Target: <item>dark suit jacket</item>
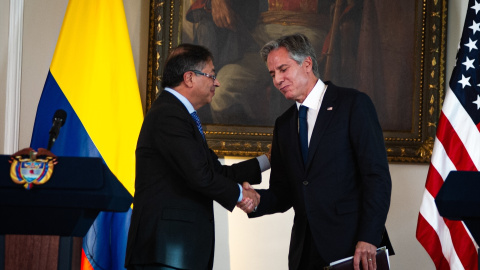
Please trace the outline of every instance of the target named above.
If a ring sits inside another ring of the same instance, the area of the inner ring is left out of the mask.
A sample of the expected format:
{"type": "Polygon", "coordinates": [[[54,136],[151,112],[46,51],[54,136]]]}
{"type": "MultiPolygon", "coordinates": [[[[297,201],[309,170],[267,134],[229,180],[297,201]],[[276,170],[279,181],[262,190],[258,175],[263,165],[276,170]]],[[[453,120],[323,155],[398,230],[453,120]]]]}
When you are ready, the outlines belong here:
{"type": "Polygon", "coordinates": [[[209,269],[209,259],[213,258],[214,242],[214,224],[213,199],[230,211],[234,209],[240,192],[237,182],[247,181],[260,184],[261,178],[260,168],[257,160],[253,159],[231,166],[221,166],[217,157],[208,147],[191,116],[183,104],[169,92],[163,91],[154,103],[145,118],[137,144],[136,155],[136,174],[134,204],[127,244],[126,265],[159,263],[182,269],[209,269]]]}
{"type": "Polygon", "coordinates": [[[255,217],[285,211],[293,206],[295,213],[294,224],[292,230],[289,257],[289,270],[298,269],[306,230],[307,220],[319,253],[326,262],[330,262],[353,255],[357,241],[365,241],[378,247],[381,242],[390,203],[391,189],[391,182],[383,136],[373,104],[367,95],[356,90],[343,88],[327,83],[328,87],[323,99],[310,142],[307,163],[304,167],[299,144],[298,127],[298,111],[295,104],[276,120],[272,148],[270,186],[268,190],[259,190],[261,200],[256,212],[248,216],[255,217]]]}

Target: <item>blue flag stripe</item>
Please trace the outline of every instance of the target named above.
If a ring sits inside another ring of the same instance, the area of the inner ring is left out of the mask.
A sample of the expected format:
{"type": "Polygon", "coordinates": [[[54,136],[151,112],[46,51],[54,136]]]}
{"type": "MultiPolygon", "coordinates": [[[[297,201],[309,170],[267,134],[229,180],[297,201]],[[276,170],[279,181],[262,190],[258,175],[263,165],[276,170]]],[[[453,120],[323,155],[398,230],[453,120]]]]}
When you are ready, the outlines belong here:
{"type": "Polygon", "coordinates": [[[451,78],[449,83],[450,87],[455,94],[462,105],[468,113],[475,125],[479,125],[480,121],[479,105],[476,103],[480,103],[480,82],[478,78],[480,78],[480,43],[478,42],[480,38],[480,15],[478,11],[472,7],[474,6],[474,2],[471,1],[468,8],[459,48],[457,55],[456,64],[453,70],[451,78]]]}
{"type": "Polygon", "coordinates": [[[47,148],[49,136],[49,131],[52,125],[53,116],[56,110],[63,109],[68,114],[64,125],[61,129],[58,137],[51,150],[54,153],[58,153],[64,156],[99,157],[101,156],[77,115],[63,93],[52,74],[49,71],[39,103],[30,146],[34,149],[43,148],[47,148]]]}

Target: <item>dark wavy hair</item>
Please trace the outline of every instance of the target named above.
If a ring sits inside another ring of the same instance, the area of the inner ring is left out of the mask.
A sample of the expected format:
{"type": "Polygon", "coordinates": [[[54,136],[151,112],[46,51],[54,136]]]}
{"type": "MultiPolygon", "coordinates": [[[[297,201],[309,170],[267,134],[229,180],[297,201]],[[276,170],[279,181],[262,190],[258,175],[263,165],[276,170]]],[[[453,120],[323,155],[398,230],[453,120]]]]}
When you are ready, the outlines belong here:
{"type": "Polygon", "coordinates": [[[290,57],[295,60],[300,66],[306,58],[306,57],[310,57],[312,60],[312,70],[316,77],[320,79],[320,75],[315,51],[309,40],[305,35],[301,34],[292,34],[294,35],[285,36],[281,37],[276,40],[271,41],[264,45],[262,49],[260,50],[260,54],[265,63],[266,63],[269,53],[274,50],[284,47],[289,53],[290,57]]]}
{"type": "Polygon", "coordinates": [[[169,55],[165,63],[163,74],[162,83],[162,88],[168,87],[172,88],[178,86],[183,80],[183,74],[188,71],[193,70],[201,70],[204,68],[208,61],[213,60],[212,54],[209,50],[202,46],[185,43],[175,48],[169,55]]]}

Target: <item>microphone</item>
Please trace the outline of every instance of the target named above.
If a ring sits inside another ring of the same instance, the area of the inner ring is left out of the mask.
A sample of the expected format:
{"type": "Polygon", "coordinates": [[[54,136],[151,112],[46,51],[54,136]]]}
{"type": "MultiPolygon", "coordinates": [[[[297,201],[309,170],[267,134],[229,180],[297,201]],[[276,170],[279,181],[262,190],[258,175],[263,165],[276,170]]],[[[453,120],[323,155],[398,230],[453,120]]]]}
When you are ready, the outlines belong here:
{"type": "Polygon", "coordinates": [[[53,123],[51,128],[49,132],[49,138],[47,150],[50,150],[59,135],[60,129],[65,123],[67,115],[65,111],[61,109],[58,109],[54,114],[52,121],[53,123]]]}

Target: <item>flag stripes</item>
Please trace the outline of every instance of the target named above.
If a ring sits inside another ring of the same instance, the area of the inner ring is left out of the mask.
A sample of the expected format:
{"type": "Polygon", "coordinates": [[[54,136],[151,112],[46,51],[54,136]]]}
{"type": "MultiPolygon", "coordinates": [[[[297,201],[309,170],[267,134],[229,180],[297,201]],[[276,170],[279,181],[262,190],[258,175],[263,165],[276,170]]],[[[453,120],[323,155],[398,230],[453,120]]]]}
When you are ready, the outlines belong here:
{"type": "Polygon", "coordinates": [[[442,269],[442,266],[448,266],[448,262],[443,254],[442,247],[439,237],[437,233],[424,217],[425,216],[419,215],[418,220],[418,226],[424,228],[421,235],[417,234],[417,238],[420,242],[425,243],[423,246],[427,250],[431,257],[437,269],[442,269]]]}
{"type": "MultiPolygon", "coordinates": [[[[453,126],[445,114],[447,114],[454,119],[465,117],[466,113],[453,92],[449,88],[448,103],[446,98],[445,104],[440,117],[436,140],[434,146],[431,163],[427,177],[426,188],[423,199],[417,226],[417,238],[422,245],[432,258],[437,269],[478,269],[477,252],[478,247],[463,222],[447,220],[440,216],[436,207],[434,199],[438,193],[449,172],[457,170],[477,170],[475,165],[466,147],[467,143],[473,136],[465,132],[459,125],[453,126]],[[459,107],[455,110],[449,109],[456,106],[459,107]]],[[[470,128],[475,126],[471,121],[456,121],[468,126],[468,122],[470,122],[470,128]]]]}
{"type": "Polygon", "coordinates": [[[476,169],[470,156],[462,141],[454,129],[449,120],[441,115],[441,119],[443,119],[442,125],[439,125],[437,132],[437,139],[443,146],[446,153],[454,165],[457,170],[466,170],[471,171],[476,169]]]}
{"type": "Polygon", "coordinates": [[[418,240],[429,254],[438,270],[457,269],[478,270],[478,246],[464,222],[449,220],[440,216],[435,203],[435,199],[444,182],[451,171],[477,171],[480,167],[480,134],[479,130],[480,122],[480,65],[480,53],[477,44],[480,39],[480,15],[480,3],[476,0],[469,0],[467,12],[455,66],[448,87],[440,116],[430,165],[425,186],[425,190],[418,220],[416,236],[418,240]]]}
{"type": "MultiPolygon", "coordinates": [[[[123,0],[70,0],[68,5],[47,79],[37,110],[31,148],[46,147],[48,140],[48,130],[52,124],[52,117],[58,108],[67,111],[67,119],[51,151],[58,156],[101,157],[110,170],[129,192],[133,197],[134,191],[135,167],[135,148],[143,118],[143,112],[123,4],[123,0]]],[[[83,240],[82,269],[124,269],[127,236],[131,213],[131,209],[125,213],[101,212],[83,240]]]]}
{"type": "Polygon", "coordinates": [[[451,122],[453,127],[452,132],[456,133],[460,139],[463,145],[467,151],[470,158],[475,165],[477,172],[480,167],[480,136],[479,129],[472,120],[469,114],[460,103],[458,99],[451,89],[450,91],[447,91],[445,101],[442,110],[442,114],[451,122]]]}

